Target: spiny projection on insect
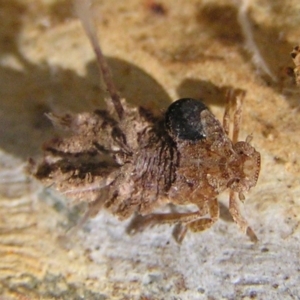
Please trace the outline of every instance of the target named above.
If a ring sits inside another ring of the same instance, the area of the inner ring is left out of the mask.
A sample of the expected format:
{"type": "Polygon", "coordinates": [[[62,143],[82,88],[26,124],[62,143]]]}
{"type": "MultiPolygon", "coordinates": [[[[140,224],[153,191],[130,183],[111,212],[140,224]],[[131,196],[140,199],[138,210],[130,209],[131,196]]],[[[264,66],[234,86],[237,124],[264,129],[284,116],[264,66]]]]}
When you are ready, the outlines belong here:
{"type": "Polygon", "coordinates": [[[180,244],[188,230],[195,232],[200,232],[212,226],[219,219],[219,208],[217,197],[222,191],[229,189],[229,210],[234,220],[239,226],[253,241],[257,240],[256,235],[241,214],[239,208],[239,201],[244,201],[244,194],[256,185],[260,170],[260,154],[250,144],[251,136],[246,137],[246,141],[238,141],[242,104],[244,92],[231,90],[228,94],[228,103],[225,111],[222,125],[201,101],[188,98],[178,100],[171,104],[164,114],[156,116],[150,111],[140,107],[133,107],[120,97],[114,84],[110,71],[98,42],[94,28],[89,15],[87,2],[78,0],[79,12],[83,25],[93,47],[108,93],[107,110],[97,110],[91,113],[56,115],[52,114],[48,115],[52,122],[70,133],[68,137],[53,139],[44,145],[44,156],[42,161],[37,163],[31,161],[31,170],[35,177],[46,185],[50,185],[75,202],[87,202],[89,206],[86,216],[92,216],[102,209],[106,209],[121,219],[133,218],[127,230],[128,234],[143,230],[149,226],[167,223],[175,225],[173,235],[180,244]],[[175,207],[194,203],[196,210],[183,213],[177,212],[175,207]],[[158,208],[173,203],[173,210],[168,213],[154,213],[158,208]],[[233,117],[233,133],[228,131],[233,117]]]}

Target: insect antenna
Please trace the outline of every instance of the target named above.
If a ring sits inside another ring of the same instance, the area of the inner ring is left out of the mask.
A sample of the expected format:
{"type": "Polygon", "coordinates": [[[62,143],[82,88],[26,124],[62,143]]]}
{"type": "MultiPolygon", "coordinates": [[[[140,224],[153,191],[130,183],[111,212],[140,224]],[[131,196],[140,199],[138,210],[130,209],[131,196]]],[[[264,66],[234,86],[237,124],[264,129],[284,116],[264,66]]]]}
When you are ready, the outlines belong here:
{"type": "Polygon", "coordinates": [[[81,21],[83,27],[89,39],[94,50],[99,68],[106,86],[108,92],[110,96],[115,110],[120,120],[123,118],[124,110],[116,87],[113,81],[112,76],[110,69],[102,52],[98,38],[95,29],[95,25],[93,21],[92,15],[90,11],[90,0],[74,0],[75,9],[81,21]]]}

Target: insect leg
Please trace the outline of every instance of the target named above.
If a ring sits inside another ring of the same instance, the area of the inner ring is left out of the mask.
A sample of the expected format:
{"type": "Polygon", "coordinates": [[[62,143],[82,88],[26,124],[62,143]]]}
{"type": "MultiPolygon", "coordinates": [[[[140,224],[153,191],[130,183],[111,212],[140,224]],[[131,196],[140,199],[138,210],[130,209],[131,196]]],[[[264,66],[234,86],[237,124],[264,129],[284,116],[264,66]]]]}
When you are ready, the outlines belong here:
{"type": "Polygon", "coordinates": [[[67,233],[68,236],[71,236],[83,227],[86,222],[91,218],[96,216],[103,207],[104,205],[104,201],[106,195],[107,197],[107,189],[103,189],[101,194],[100,195],[95,201],[91,202],[88,204],[88,208],[84,215],[83,216],[75,226],[69,229],[69,230],[67,233]]]}
{"type": "Polygon", "coordinates": [[[250,238],[253,242],[257,242],[258,240],[255,234],[251,228],[241,214],[238,205],[238,201],[236,197],[235,198],[235,193],[232,191],[230,191],[230,193],[229,198],[230,196],[229,203],[229,210],[233,218],[234,222],[238,224],[242,231],[246,233],[250,238]]]}
{"type": "Polygon", "coordinates": [[[223,118],[223,127],[225,132],[229,137],[230,131],[230,121],[231,117],[230,114],[230,110],[233,110],[233,127],[232,140],[234,144],[238,141],[238,138],[240,127],[242,111],[242,102],[245,95],[245,91],[238,89],[229,89],[226,94],[227,103],[226,106],[223,118]]]}
{"type": "Polygon", "coordinates": [[[173,234],[175,239],[179,244],[183,239],[187,231],[186,224],[192,223],[196,220],[200,218],[204,215],[208,213],[209,209],[207,206],[207,201],[197,208],[200,208],[195,212],[185,213],[171,212],[173,213],[151,214],[144,216],[139,215],[135,216],[129,225],[127,229],[127,233],[132,234],[137,232],[142,231],[147,227],[148,227],[160,224],[165,224],[167,223],[172,224],[177,223],[174,229],[173,234]]]}
{"type": "Polygon", "coordinates": [[[95,25],[93,21],[92,15],[90,11],[89,4],[90,4],[88,0],[75,0],[75,5],[76,11],[82,23],[82,25],[89,39],[94,50],[99,68],[102,75],[107,88],[107,92],[108,92],[111,98],[113,106],[120,120],[123,119],[124,109],[121,103],[120,97],[117,91],[117,89],[114,83],[110,69],[102,52],[98,38],[95,29],[95,25]]]}
{"type": "Polygon", "coordinates": [[[226,134],[227,135],[229,135],[230,121],[230,111],[231,103],[230,99],[232,98],[232,89],[230,89],[226,91],[226,105],[224,114],[223,119],[223,127],[226,134]]]}
{"type": "Polygon", "coordinates": [[[189,229],[193,232],[199,232],[205,230],[209,228],[218,220],[219,216],[219,205],[217,199],[214,199],[208,202],[208,206],[209,210],[210,218],[205,218],[201,219],[191,222],[187,225],[189,229]]]}
{"type": "Polygon", "coordinates": [[[153,226],[157,224],[176,223],[185,223],[190,222],[200,217],[199,211],[195,212],[187,213],[169,213],[155,214],[151,214],[144,216],[138,215],[134,218],[130,224],[127,229],[127,233],[132,234],[139,231],[143,231],[146,227],[153,226]]]}
{"type": "Polygon", "coordinates": [[[232,142],[235,144],[238,140],[239,133],[241,121],[242,109],[242,102],[245,95],[245,92],[242,92],[237,95],[235,95],[235,100],[236,104],[235,109],[233,123],[233,131],[232,142]]]}
{"type": "Polygon", "coordinates": [[[172,232],[172,235],[175,240],[178,244],[181,244],[186,234],[188,229],[187,226],[181,223],[179,223],[175,225],[172,232]]]}

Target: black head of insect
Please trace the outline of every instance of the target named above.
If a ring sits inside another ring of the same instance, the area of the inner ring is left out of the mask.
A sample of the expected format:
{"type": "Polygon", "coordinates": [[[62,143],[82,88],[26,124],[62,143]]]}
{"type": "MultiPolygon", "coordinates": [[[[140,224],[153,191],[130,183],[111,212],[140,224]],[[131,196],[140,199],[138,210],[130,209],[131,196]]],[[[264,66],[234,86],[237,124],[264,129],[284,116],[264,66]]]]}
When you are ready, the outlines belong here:
{"type": "Polygon", "coordinates": [[[176,101],[171,104],[166,112],[165,117],[165,125],[168,132],[171,136],[173,138],[182,140],[186,140],[194,142],[203,139],[206,135],[204,131],[204,127],[201,121],[200,115],[202,111],[208,109],[202,102],[194,99],[188,98],[184,98],[176,101]]]}

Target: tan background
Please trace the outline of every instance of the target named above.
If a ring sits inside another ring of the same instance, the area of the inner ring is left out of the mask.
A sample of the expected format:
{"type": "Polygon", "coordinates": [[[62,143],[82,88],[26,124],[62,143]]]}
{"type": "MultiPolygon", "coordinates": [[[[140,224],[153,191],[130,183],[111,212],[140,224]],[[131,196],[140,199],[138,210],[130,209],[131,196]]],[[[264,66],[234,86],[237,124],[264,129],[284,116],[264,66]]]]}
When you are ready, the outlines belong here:
{"type": "Polygon", "coordinates": [[[285,68],[293,65],[289,55],[293,47],[300,42],[300,4],[298,0],[250,0],[249,18],[257,45],[276,82],[263,72],[247,50],[241,27],[237,20],[238,13],[236,3],[229,0],[197,0],[183,1],[160,0],[163,9],[154,9],[152,0],[110,0],[95,1],[93,6],[103,49],[112,68],[116,83],[123,96],[131,102],[162,110],[172,101],[180,97],[202,97],[219,119],[225,108],[223,88],[227,86],[243,88],[246,92],[241,137],[253,132],[253,143],[262,154],[262,169],[258,184],[247,196],[244,213],[259,237],[260,242],[254,246],[232,221],[226,208],[227,194],[221,195],[222,209],[221,219],[212,229],[200,234],[188,234],[182,245],[177,245],[171,237],[171,228],[164,226],[150,229],[133,237],[127,236],[124,231],[126,224],[105,213],[101,213],[76,233],[66,236],[66,230],[78,221],[81,212],[68,206],[65,199],[26,177],[23,168],[28,157],[39,157],[41,143],[56,134],[43,112],[84,111],[103,105],[97,69],[92,50],[72,10],[72,2],[68,0],[0,0],[0,194],[0,299],[249,299],[300,299],[300,267],[299,260],[300,176],[300,94],[292,79],[286,76],[285,68]]]}

